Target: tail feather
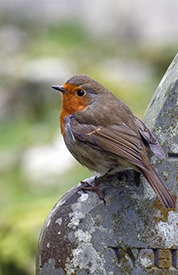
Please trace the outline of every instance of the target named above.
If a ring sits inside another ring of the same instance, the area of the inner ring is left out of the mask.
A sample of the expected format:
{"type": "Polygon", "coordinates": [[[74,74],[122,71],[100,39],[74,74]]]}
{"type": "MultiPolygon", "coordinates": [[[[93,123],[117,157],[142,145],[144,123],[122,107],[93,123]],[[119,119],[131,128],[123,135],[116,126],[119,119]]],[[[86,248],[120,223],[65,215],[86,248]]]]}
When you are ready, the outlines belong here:
{"type": "Polygon", "coordinates": [[[165,208],[175,208],[175,203],[172,197],[164,185],[159,178],[152,166],[150,165],[148,169],[142,170],[142,172],[145,177],[152,187],[156,194],[158,198],[161,202],[165,208]]]}

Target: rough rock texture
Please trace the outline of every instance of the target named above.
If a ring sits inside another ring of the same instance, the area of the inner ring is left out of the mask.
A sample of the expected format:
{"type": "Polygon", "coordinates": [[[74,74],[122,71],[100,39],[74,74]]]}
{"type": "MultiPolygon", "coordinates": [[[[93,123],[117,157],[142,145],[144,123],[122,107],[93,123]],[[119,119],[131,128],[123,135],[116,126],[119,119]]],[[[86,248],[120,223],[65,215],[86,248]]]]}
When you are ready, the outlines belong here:
{"type": "MultiPolygon", "coordinates": [[[[80,184],[76,186],[60,199],[49,214],[43,227],[39,241],[37,260],[37,274],[69,274],[75,274],[79,275],[92,274],[110,275],[119,274],[131,274],[135,275],[154,274],[178,274],[178,212],[171,210],[165,210],[145,180],[141,175],[138,182],[138,175],[134,171],[130,169],[121,174],[109,176],[104,180],[100,187],[101,192],[103,193],[106,201],[106,206],[98,197],[95,193],[81,191],[80,184]]],[[[145,121],[149,128],[154,131],[161,143],[166,154],[166,158],[164,161],[156,159],[153,155],[151,160],[155,168],[176,200],[178,190],[176,183],[177,179],[178,161],[178,144],[177,127],[178,109],[176,104],[178,92],[178,55],[173,61],[158,87],[148,108],[145,115],[145,121]]],[[[92,178],[86,180],[92,182],[92,178]]]]}

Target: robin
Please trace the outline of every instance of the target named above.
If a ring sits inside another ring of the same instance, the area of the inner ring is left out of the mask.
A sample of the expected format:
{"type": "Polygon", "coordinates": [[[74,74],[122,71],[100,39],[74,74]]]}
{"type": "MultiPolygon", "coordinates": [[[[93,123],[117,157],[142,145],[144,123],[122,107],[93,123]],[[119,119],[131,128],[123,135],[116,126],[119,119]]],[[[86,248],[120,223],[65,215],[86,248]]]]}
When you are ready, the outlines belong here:
{"type": "MultiPolygon", "coordinates": [[[[164,185],[151,165],[148,156],[148,148],[159,158],[164,159],[165,155],[157,140],[141,120],[134,116],[130,109],[103,86],[89,77],[84,75],[71,77],[63,86],[55,85],[52,88],[62,93],[62,109],[60,115],[60,128],[65,142],[68,149],[78,162],[90,169],[99,173],[104,177],[110,173],[115,173],[122,170],[125,167],[131,167],[135,170],[142,173],[152,187],[161,202],[165,208],[175,208],[175,203],[172,197],[164,185]]],[[[97,190],[101,181],[96,178],[91,190],[97,190]]]]}

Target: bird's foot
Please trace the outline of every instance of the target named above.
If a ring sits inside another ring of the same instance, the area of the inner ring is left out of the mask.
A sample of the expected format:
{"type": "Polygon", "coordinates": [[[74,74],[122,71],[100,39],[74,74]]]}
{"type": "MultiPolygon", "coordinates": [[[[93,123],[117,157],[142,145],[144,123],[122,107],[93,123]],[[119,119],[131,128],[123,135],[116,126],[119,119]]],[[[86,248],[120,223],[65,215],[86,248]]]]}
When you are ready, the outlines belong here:
{"type": "Polygon", "coordinates": [[[81,187],[82,188],[80,189],[85,191],[86,190],[94,192],[97,194],[100,200],[103,200],[104,204],[106,204],[106,201],[104,197],[101,193],[99,189],[99,185],[100,185],[107,175],[106,173],[105,175],[98,177],[96,176],[93,181],[92,183],[89,183],[85,181],[81,181],[81,183],[84,185],[81,187]]]}

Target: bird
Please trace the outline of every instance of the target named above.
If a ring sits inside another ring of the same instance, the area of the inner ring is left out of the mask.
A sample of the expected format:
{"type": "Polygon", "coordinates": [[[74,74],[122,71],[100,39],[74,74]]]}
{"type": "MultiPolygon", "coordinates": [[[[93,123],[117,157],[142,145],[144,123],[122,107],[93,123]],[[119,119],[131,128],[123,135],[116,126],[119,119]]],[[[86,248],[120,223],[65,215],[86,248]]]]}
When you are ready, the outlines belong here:
{"type": "MultiPolygon", "coordinates": [[[[88,76],[84,75],[75,75],[68,80],[62,85],[53,85],[52,88],[62,93],[62,106],[60,114],[60,128],[66,145],[69,151],[79,163],[91,170],[100,174],[102,179],[109,174],[113,174],[123,170],[125,167],[129,167],[143,174],[146,179],[151,186],[160,201],[165,208],[175,208],[175,203],[173,198],[161,180],[151,164],[149,158],[150,151],[159,158],[164,159],[165,155],[158,141],[142,121],[134,115],[130,109],[111,92],[106,88],[96,81],[88,76]]],[[[88,189],[97,191],[101,180],[97,180],[97,176],[94,186],[88,189]]],[[[98,191],[100,198],[101,196],[98,191]]]]}

